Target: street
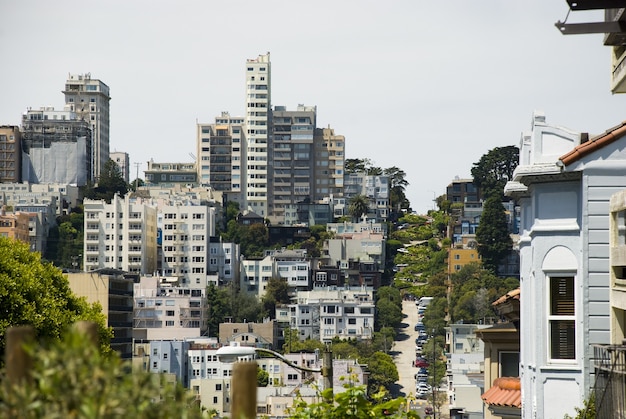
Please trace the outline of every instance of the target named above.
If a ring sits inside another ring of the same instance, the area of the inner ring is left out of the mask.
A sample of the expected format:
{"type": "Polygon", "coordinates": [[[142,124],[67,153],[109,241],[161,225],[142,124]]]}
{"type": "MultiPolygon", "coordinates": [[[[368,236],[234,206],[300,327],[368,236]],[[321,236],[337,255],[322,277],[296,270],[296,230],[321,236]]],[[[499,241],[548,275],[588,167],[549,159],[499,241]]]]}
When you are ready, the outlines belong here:
{"type": "MultiPolygon", "coordinates": [[[[396,397],[405,397],[408,401],[412,410],[416,411],[423,418],[427,417],[424,413],[424,407],[433,405],[430,399],[426,400],[422,399],[415,399],[415,375],[418,370],[411,365],[415,358],[415,340],[419,334],[413,329],[418,320],[417,308],[414,301],[403,301],[403,311],[404,317],[402,325],[397,331],[396,340],[391,354],[397,367],[399,376],[397,391],[396,397]]],[[[449,417],[446,406],[442,406],[442,413],[441,418],[449,417]]]]}

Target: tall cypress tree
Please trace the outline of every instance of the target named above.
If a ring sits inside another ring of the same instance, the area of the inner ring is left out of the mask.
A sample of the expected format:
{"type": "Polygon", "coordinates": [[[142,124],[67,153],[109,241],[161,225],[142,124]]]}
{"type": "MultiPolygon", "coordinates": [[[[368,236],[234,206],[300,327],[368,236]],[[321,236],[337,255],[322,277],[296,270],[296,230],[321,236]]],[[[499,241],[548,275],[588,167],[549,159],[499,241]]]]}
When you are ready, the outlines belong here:
{"type": "Polygon", "coordinates": [[[479,225],[476,232],[476,237],[478,244],[478,251],[482,259],[483,266],[497,275],[497,268],[499,263],[505,258],[512,247],[512,241],[510,237],[505,213],[505,209],[498,194],[492,194],[484,203],[483,210],[479,225]]]}

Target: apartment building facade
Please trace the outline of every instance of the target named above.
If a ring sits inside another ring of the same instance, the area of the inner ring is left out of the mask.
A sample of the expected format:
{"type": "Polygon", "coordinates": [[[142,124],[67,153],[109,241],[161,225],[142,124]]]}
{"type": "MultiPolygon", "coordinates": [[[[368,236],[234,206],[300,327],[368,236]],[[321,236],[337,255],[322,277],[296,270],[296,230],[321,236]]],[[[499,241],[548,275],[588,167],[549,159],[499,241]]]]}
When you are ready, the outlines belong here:
{"type": "Polygon", "coordinates": [[[177,277],[154,276],[150,277],[142,276],[134,286],[134,313],[133,318],[134,338],[141,340],[185,339],[201,336],[208,330],[207,303],[206,298],[206,287],[197,287],[181,286],[177,277]]]}
{"type": "Polygon", "coordinates": [[[206,287],[208,273],[210,238],[215,235],[215,209],[197,202],[186,201],[178,201],[158,206],[159,216],[159,226],[162,232],[162,271],[165,276],[179,276],[182,285],[188,284],[199,287],[206,287]]]}
{"type": "Polygon", "coordinates": [[[246,186],[246,173],[247,165],[246,161],[245,130],[244,117],[232,117],[228,112],[222,112],[221,116],[215,118],[215,124],[197,123],[196,154],[196,166],[198,174],[198,182],[202,185],[208,186],[223,193],[227,194],[227,200],[239,203],[241,209],[245,209],[245,202],[242,194],[246,186]]]}
{"type": "Polygon", "coordinates": [[[246,107],[245,122],[246,130],[245,134],[246,140],[246,181],[245,200],[247,208],[264,217],[268,217],[268,197],[269,191],[268,186],[269,174],[268,159],[270,135],[271,111],[271,65],[269,51],[267,54],[261,55],[254,59],[248,59],[246,63],[246,107]]]}
{"type": "Polygon", "coordinates": [[[29,226],[30,218],[28,213],[22,212],[11,212],[9,213],[5,211],[4,205],[0,211],[0,236],[14,239],[22,242],[23,243],[30,243],[29,234],[29,226]]]}
{"type": "Polygon", "coordinates": [[[43,107],[38,110],[29,109],[22,115],[22,168],[21,179],[26,182],[37,183],[50,183],[73,184],[80,186],[86,185],[88,181],[95,181],[95,175],[92,157],[94,144],[92,136],[91,124],[75,112],[68,110],[58,111],[51,107],[43,107]]]}
{"type": "Polygon", "coordinates": [[[83,74],[69,74],[65,84],[64,94],[66,107],[78,115],[78,119],[88,122],[93,141],[90,158],[94,179],[99,178],[104,166],[109,159],[110,115],[109,103],[111,98],[109,88],[105,83],[97,79],[92,79],[90,73],[83,74]]]}
{"type": "Polygon", "coordinates": [[[375,307],[372,287],[347,287],[341,288],[329,287],[324,289],[317,289],[310,291],[300,291],[296,293],[295,303],[289,304],[290,328],[299,330],[299,340],[314,339],[328,344],[334,337],[367,340],[373,338],[375,307]]]}
{"type": "Polygon", "coordinates": [[[21,132],[18,126],[6,125],[0,125],[0,183],[8,182],[9,183],[19,182],[21,179],[21,164],[22,160],[21,151],[21,132]]]}
{"type": "Polygon", "coordinates": [[[132,198],[130,193],[123,197],[115,195],[110,204],[103,200],[95,200],[85,199],[84,204],[84,230],[83,265],[86,272],[103,268],[110,268],[122,270],[130,273],[146,275],[156,272],[157,266],[157,209],[153,206],[140,198],[132,198]]]}

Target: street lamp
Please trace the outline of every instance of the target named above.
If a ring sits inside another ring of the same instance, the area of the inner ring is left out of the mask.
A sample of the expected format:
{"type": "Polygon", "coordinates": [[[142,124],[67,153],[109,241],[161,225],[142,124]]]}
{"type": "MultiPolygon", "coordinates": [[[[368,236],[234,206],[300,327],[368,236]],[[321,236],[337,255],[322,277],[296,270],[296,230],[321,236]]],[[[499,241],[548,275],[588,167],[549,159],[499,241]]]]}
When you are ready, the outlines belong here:
{"type": "Polygon", "coordinates": [[[256,418],[256,383],[257,363],[251,360],[254,355],[258,353],[271,355],[280,360],[289,366],[298,370],[306,372],[321,373],[323,378],[324,385],[324,389],[330,389],[332,394],[333,384],[332,353],[329,348],[324,351],[322,361],[322,368],[310,368],[297,365],[286,358],[281,354],[272,350],[263,348],[244,346],[240,346],[238,342],[231,342],[230,345],[219,348],[216,353],[220,362],[229,363],[236,362],[233,369],[232,388],[232,418],[256,418]]]}

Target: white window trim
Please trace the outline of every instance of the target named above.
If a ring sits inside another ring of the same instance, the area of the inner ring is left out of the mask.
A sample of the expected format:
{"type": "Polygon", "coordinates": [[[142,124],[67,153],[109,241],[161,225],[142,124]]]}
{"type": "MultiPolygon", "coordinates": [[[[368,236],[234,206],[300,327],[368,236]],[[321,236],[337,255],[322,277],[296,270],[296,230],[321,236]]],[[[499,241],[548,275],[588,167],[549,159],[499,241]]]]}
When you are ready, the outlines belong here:
{"type": "Polygon", "coordinates": [[[578,365],[579,355],[581,350],[578,337],[582,331],[578,321],[577,317],[581,311],[578,295],[578,276],[575,271],[567,271],[551,271],[545,272],[545,277],[544,286],[546,299],[545,300],[545,350],[546,364],[551,365],[578,365]],[[551,358],[551,331],[550,322],[553,320],[573,320],[575,328],[575,350],[573,359],[559,359],[551,358]],[[573,278],[574,300],[574,316],[554,316],[550,314],[550,306],[551,302],[550,297],[550,283],[552,278],[561,278],[564,277],[569,277],[573,278]]]}

